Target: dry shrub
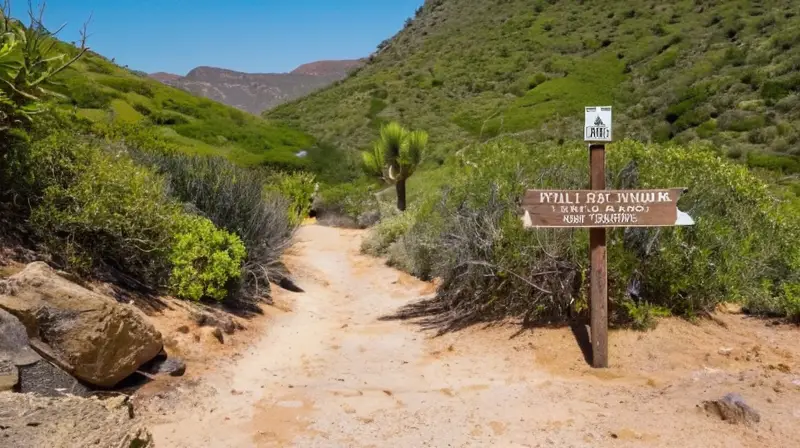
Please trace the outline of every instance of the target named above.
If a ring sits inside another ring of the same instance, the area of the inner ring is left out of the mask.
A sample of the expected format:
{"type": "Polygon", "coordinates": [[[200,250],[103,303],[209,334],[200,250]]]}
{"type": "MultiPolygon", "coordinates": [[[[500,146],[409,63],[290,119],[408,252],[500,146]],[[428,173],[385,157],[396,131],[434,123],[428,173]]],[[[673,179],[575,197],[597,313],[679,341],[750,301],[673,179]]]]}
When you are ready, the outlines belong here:
{"type": "MultiPolygon", "coordinates": [[[[442,331],[456,330],[472,323],[518,317],[530,323],[557,323],[586,311],[588,280],[588,231],[584,229],[523,229],[519,205],[525,188],[581,189],[588,183],[588,155],[584,145],[524,145],[511,141],[503,141],[465,150],[460,173],[444,191],[434,192],[421,206],[409,228],[389,245],[390,262],[414,274],[425,276],[420,267],[430,266],[430,276],[443,279],[435,298],[407,306],[390,318],[419,318],[424,326],[442,331]]],[[[782,198],[743,167],[729,162],[707,148],[648,145],[626,141],[608,148],[607,185],[617,189],[689,187],[678,207],[695,218],[697,225],[686,227],[610,229],[608,233],[608,287],[613,323],[647,327],[655,316],[671,313],[686,317],[709,313],[721,301],[741,301],[758,313],[792,314],[797,299],[796,286],[800,275],[800,206],[782,198]]]]}

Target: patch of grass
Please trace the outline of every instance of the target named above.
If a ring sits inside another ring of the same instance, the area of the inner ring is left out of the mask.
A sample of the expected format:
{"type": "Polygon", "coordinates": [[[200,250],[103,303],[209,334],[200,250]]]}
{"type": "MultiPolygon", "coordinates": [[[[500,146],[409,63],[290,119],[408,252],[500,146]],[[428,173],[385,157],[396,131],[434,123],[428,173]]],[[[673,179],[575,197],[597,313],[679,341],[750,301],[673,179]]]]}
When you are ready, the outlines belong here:
{"type": "Polygon", "coordinates": [[[140,121],[145,117],[126,101],[119,99],[111,100],[111,107],[112,115],[116,121],[117,120],[123,123],[135,123],[140,121]]]}

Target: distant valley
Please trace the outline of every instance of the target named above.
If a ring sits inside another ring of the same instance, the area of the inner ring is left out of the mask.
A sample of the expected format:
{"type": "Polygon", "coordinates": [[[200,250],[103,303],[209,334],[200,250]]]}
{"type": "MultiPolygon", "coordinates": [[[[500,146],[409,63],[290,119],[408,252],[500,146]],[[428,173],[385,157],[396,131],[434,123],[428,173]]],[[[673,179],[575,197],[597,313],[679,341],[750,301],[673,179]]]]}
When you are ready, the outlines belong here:
{"type": "Polygon", "coordinates": [[[363,60],[328,60],[305,64],[288,73],[272,73],[256,74],[246,73],[220,68],[202,66],[191,70],[186,76],[161,72],[149,74],[150,77],[163,83],[237,108],[254,114],[258,114],[284,103],[303,96],[345,78],[349,72],[362,65],[363,60]]]}

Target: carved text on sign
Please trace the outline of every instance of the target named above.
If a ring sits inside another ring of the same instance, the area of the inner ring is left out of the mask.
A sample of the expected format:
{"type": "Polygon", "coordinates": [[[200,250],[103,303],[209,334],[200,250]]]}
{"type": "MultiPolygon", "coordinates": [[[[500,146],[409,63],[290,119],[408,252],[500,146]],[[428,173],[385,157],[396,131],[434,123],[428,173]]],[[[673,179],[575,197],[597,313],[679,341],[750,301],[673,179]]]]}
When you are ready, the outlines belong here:
{"type": "Polygon", "coordinates": [[[689,217],[677,209],[678,200],[685,189],[681,188],[655,190],[527,190],[521,207],[525,210],[525,226],[536,227],[625,227],[648,226],[673,226],[691,223],[680,220],[689,217]]]}

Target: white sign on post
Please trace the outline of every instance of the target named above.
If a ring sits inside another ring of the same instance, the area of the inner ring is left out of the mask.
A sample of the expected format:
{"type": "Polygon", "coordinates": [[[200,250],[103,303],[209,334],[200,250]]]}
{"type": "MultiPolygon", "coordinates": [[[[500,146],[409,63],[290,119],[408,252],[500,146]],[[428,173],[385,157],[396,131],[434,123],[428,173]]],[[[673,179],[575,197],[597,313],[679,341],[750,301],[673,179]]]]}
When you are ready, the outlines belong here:
{"type": "Polygon", "coordinates": [[[585,107],[585,133],[584,140],[588,142],[612,142],[612,107],[585,107]]]}

